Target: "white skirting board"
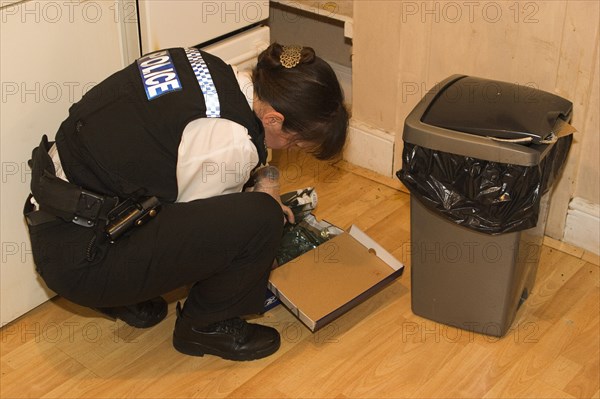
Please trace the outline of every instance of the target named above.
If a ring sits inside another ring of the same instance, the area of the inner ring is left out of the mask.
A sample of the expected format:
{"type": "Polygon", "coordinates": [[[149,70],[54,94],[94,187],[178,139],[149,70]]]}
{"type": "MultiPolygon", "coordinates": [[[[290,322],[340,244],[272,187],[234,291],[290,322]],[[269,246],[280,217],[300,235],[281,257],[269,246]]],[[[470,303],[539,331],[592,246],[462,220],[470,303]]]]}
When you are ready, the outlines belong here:
{"type": "Polygon", "coordinates": [[[394,135],[351,119],[346,147],[344,151],[343,159],[350,163],[375,172],[387,177],[393,177],[394,139],[394,135]]]}
{"type": "Polygon", "coordinates": [[[568,243],[592,252],[596,254],[600,254],[600,204],[594,204],[582,198],[575,198],[570,202],[567,217],[563,240],[568,243]]]}

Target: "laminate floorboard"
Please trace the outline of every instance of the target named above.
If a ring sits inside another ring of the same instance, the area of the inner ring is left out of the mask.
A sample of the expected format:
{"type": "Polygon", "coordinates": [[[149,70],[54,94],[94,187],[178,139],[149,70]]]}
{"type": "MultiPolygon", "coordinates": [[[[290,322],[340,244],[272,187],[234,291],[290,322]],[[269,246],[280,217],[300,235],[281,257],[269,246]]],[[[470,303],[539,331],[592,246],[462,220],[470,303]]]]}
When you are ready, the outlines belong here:
{"type": "Polygon", "coordinates": [[[0,354],[0,398],[412,398],[600,398],[599,267],[583,258],[544,245],[534,290],[519,310],[511,328],[503,338],[483,335],[439,324],[411,313],[409,195],[392,186],[294,152],[275,152],[272,162],[282,170],[282,191],[313,186],[320,197],[315,215],[345,229],[354,223],[406,265],[405,274],[375,295],[316,333],[312,333],[281,305],[253,321],[277,328],[282,335],[282,348],[269,358],[248,362],[232,362],[213,357],[189,357],[176,352],[171,344],[176,302],[185,298],[185,287],[169,294],[169,316],[152,329],[138,330],[104,318],[92,311],[56,297],[2,328],[0,354]]]}

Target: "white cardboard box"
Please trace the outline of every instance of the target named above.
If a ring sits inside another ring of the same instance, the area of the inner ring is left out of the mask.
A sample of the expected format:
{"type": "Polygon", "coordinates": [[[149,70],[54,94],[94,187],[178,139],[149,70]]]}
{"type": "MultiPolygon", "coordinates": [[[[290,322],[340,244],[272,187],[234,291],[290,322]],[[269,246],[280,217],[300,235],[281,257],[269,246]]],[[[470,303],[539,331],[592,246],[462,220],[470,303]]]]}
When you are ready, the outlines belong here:
{"type": "Polygon", "coordinates": [[[275,269],[270,273],[269,288],[289,310],[313,332],[318,330],[371,296],[402,274],[404,266],[382,247],[354,225],[349,230],[325,242],[318,247],[275,269]]]}

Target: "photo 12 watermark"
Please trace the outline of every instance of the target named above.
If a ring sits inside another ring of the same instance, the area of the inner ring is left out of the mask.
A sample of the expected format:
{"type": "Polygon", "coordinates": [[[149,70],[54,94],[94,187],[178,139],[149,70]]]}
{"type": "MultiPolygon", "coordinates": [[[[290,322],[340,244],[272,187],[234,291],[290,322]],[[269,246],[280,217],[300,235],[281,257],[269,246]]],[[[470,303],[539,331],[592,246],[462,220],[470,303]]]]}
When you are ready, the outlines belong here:
{"type": "Polygon", "coordinates": [[[415,242],[408,241],[402,242],[399,248],[394,252],[402,263],[409,262],[423,264],[434,264],[446,267],[453,267],[477,265],[484,266],[498,264],[502,262],[512,261],[524,264],[537,264],[541,253],[542,244],[531,241],[520,241],[517,248],[506,247],[492,241],[488,242],[462,241],[438,241],[432,240],[428,242],[415,242]]]}
{"type": "Polygon", "coordinates": [[[312,333],[308,328],[298,321],[289,322],[283,321],[276,321],[270,322],[268,321],[263,323],[268,326],[276,329],[280,334],[282,340],[291,343],[296,343],[304,340],[308,340],[315,344],[331,344],[340,342],[339,336],[340,330],[339,326],[334,322],[327,324],[320,329],[312,333]]]}
{"type": "Polygon", "coordinates": [[[64,82],[50,81],[52,82],[30,81],[4,81],[0,83],[0,99],[3,104],[10,103],[17,103],[28,104],[33,103],[37,104],[42,103],[49,103],[54,104],[65,100],[70,104],[77,102],[84,95],[97,85],[97,82],[76,82],[70,81],[64,82]]]}
{"type": "Polygon", "coordinates": [[[491,322],[486,323],[482,322],[465,322],[460,326],[448,325],[426,320],[416,322],[408,321],[402,323],[400,331],[400,339],[402,343],[465,343],[482,342],[493,343],[503,340],[511,340],[516,343],[533,344],[538,343],[540,336],[540,328],[538,324],[532,321],[526,322],[517,322],[502,336],[500,336],[502,329],[497,323],[491,322]]]}
{"type": "MultiPolygon", "coordinates": [[[[11,323],[0,329],[1,341],[4,344],[15,340],[21,343],[31,342],[40,343],[48,343],[52,344],[65,343],[76,344],[80,343],[95,344],[107,339],[112,342],[117,343],[137,343],[140,330],[130,326],[120,321],[115,321],[111,322],[107,320],[97,321],[92,320],[90,321],[34,322],[20,321],[11,323]]],[[[97,317],[102,318],[99,312],[97,317]]]]}
{"type": "Polygon", "coordinates": [[[198,3],[201,8],[199,18],[202,23],[219,23],[223,24],[230,23],[240,23],[244,22],[249,24],[258,22],[269,18],[269,1],[203,1],[198,3]]]}
{"type": "MultiPolygon", "coordinates": [[[[32,172],[31,169],[26,161],[3,161],[0,166],[1,174],[1,180],[2,184],[13,183],[28,184],[31,180],[31,176],[32,172]]],[[[27,157],[28,153],[24,156],[27,157]]]]}
{"type": "Polygon", "coordinates": [[[318,1],[306,1],[302,2],[296,1],[288,1],[279,3],[272,3],[273,7],[269,16],[273,21],[280,21],[284,23],[294,23],[301,22],[302,18],[307,18],[303,15],[308,11],[312,17],[320,18],[343,19],[342,8],[338,2],[334,1],[318,1]]]}
{"type": "Polygon", "coordinates": [[[426,96],[441,96],[445,102],[452,103],[462,103],[471,104],[482,103],[495,104],[501,101],[509,101],[516,104],[523,104],[534,103],[539,100],[537,94],[537,90],[539,90],[539,85],[534,82],[512,82],[512,85],[507,87],[504,82],[489,80],[475,80],[471,81],[462,81],[460,85],[454,85],[442,86],[441,82],[437,82],[432,85],[426,82],[408,81],[404,81],[400,83],[400,94],[402,103],[416,103],[422,98],[426,96]]]}
{"type": "Polygon", "coordinates": [[[1,254],[0,257],[2,265],[9,263],[21,263],[25,264],[29,261],[33,261],[33,254],[31,246],[29,242],[21,241],[22,242],[12,241],[2,241],[0,244],[0,250],[1,254]]]}
{"type": "Polygon", "coordinates": [[[280,169],[281,184],[296,184],[301,181],[311,178],[316,183],[338,183],[342,175],[340,168],[329,162],[319,162],[314,160],[313,156],[305,151],[298,151],[297,148],[292,148],[281,150],[286,160],[280,169]]]}
{"type": "Polygon", "coordinates": [[[87,23],[96,24],[105,22],[138,24],[138,17],[136,4],[133,0],[123,1],[110,1],[98,0],[92,1],[70,0],[41,0],[23,1],[1,0],[0,5],[2,11],[1,23],[18,22],[22,24],[33,23],[39,24],[44,23],[48,24],[69,23],[87,23]]]}
{"type": "Polygon", "coordinates": [[[539,22],[540,3],[532,1],[523,2],[519,1],[402,1],[399,5],[401,9],[401,23],[415,22],[426,23],[448,23],[452,24],[484,22],[494,24],[503,22],[522,23],[530,24],[539,22]]]}

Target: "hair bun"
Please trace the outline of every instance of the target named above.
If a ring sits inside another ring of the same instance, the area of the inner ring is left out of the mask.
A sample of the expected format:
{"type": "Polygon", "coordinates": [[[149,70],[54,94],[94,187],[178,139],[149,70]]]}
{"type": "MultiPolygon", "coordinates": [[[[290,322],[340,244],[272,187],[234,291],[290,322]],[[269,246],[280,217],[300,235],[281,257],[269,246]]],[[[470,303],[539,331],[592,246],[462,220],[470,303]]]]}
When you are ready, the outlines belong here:
{"type": "Polygon", "coordinates": [[[308,64],[313,62],[316,58],[316,54],[313,48],[309,47],[303,47],[301,53],[301,59],[300,63],[304,64],[308,64]]]}
{"type": "Polygon", "coordinates": [[[292,68],[297,65],[311,63],[315,60],[316,56],[314,49],[310,47],[304,47],[295,45],[283,46],[278,43],[273,43],[258,56],[258,64],[269,69],[286,68],[292,68]]]}

